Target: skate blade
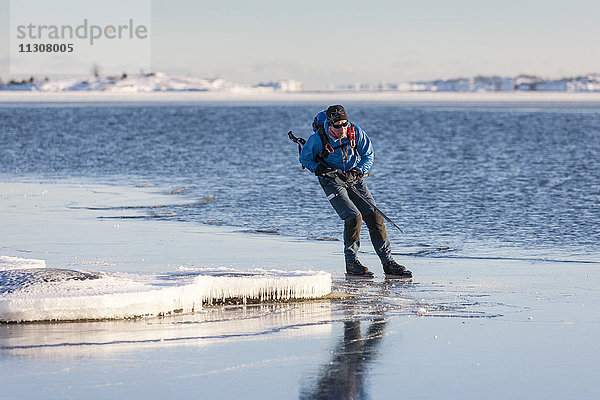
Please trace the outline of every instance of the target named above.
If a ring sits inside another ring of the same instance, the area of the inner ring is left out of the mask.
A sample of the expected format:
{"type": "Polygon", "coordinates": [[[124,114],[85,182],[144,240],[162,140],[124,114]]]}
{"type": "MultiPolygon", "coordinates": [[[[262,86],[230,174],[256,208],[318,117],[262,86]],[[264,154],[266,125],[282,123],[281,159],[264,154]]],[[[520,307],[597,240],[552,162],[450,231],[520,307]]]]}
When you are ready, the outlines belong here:
{"type": "Polygon", "coordinates": [[[401,275],[385,274],[385,279],[394,280],[412,280],[412,275],[401,275]]]}
{"type": "Polygon", "coordinates": [[[373,279],[374,277],[374,275],[354,275],[348,274],[346,273],[345,275],[347,280],[364,280],[373,279]]]}

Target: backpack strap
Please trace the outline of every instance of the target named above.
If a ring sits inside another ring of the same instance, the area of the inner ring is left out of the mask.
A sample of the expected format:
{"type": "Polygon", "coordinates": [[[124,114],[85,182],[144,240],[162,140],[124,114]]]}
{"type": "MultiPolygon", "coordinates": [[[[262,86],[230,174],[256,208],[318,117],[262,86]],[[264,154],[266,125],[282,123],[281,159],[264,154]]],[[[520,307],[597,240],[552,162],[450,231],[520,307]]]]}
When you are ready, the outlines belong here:
{"type": "Polygon", "coordinates": [[[324,159],[330,154],[334,152],[336,149],[344,147],[350,145],[351,152],[354,153],[356,146],[356,131],[354,125],[350,123],[347,130],[347,136],[348,142],[346,142],[334,147],[330,143],[329,136],[325,133],[325,129],[323,125],[320,125],[317,130],[322,142],[322,151],[319,155],[324,159]]]}
{"type": "Polygon", "coordinates": [[[356,147],[356,134],[354,125],[351,123],[350,123],[347,130],[347,134],[350,146],[351,146],[353,152],[356,147]]]}
{"type": "Polygon", "coordinates": [[[329,155],[330,154],[334,152],[335,148],[332,147],[330,143],[328,135],[325,132],[324,126],[320,125],[317,129],[317,132],[321,140],[322,146],[322,150],[319,156],[324,159],[328,157],[329,155]]]}

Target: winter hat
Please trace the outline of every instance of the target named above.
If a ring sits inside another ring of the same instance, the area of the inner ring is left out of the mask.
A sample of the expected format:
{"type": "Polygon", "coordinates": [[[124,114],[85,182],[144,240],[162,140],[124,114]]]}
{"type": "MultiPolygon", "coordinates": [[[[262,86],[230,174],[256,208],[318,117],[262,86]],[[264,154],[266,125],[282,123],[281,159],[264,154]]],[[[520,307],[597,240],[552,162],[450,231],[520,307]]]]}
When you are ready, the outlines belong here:
{"type": "Polygon", "coordinates": [[[328,106],[326,113],[328,124],[332,124],[338,121],[343,120],[348,120],[348,118],[345,110],[343,106],[341,105],[333,105],[329,107],[328,106]]]}

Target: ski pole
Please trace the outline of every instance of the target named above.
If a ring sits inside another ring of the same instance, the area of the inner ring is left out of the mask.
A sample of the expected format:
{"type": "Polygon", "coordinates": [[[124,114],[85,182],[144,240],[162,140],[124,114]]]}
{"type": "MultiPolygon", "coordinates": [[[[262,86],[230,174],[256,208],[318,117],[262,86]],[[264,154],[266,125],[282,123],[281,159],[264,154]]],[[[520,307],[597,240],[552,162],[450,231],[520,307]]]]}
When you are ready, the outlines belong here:
{"type": "MultiPolygon", "coordinates": [[[[360,198],[369,205],[373,207],[382,217],[390,223],[401,232],[404,234],[406,233],[379,209],[376,205],[373,204],[360,193],[353,185],[348,182],[344,181],[340,178],[341,171],[335,169],[335,173],[333,170],[332,172],[334,175],[330,177],[340,184],[351,190],[360,198]]],[[[306,140],[305,139],[296,137],[290,130],[287,135],[294,143],[298,144],[299,154],[301,151],[304,144],[305,146],[306,140]]],[[[318,162],[322,165],[328,168],[332,167],[321,157],[317,155],[316,160],[318,162]]],[[[364,177],[369,176],[369,174],[365,174],[364,177]]]]}
{"type": "MultiPolygon", "coordinates": [[[[373,204],[361,193],[350,183],[346,181],[343,181],[340,177],[341,172],[339,170],[335,170],[335,172],[331,175],[336,174],[331,178],[334,178],[337,183],[342,185],[349,189],[354,193],[366,203],[374,208],[375,211],[379,213],[382,217],[390,223],[402,233],[405,234],[405,231],[401,228],[382,212],[377,206],[373,204]]],[[[330,167],[321,157],[317,156],[318,162],[324,166],[330,167]]]]}
{"type": "Polygon", "coordinates": [[[382,212],[377,206],[370,203],[354,186],[348,183],[347,182],[347,187],[348,187],[363,200],[374,207],[375,211],[376,211],[386,220],[390,223],[396,228],[403,234],[405,234],[405,231],[401,228],[382,212]]]}

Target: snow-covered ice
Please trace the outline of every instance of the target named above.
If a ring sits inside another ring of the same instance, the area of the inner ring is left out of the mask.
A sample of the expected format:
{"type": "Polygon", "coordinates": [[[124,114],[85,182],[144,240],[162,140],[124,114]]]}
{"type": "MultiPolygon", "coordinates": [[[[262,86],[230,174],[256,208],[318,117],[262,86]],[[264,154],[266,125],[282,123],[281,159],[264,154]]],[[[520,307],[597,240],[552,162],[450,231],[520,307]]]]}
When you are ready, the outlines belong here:
{"type": "Polygon", "coordinates": [[[39,268],[46,268],[45,260],[31,259],[17,257],[5,256],[0,256],[0,272],[10,270],[16,269],[39,268]]]}
{"type": "Polygon", "coordinates": [[[93,273],[61,269],[34,268],[0,270],[0,321],[7,322],[71,320],[109,319],[164,315],[175,313],[188,313],[201,310],[203,305],[229,301],[245,304],[249,301],[283,301],[295,299],[312,299],[322,297],[331,292],[331,275],[325,272],[299,271],[268,271],[256,269],[249,271],[221,270],[215,275],[214,270],[192,272],[164,275],[114,274],[93,273]]]}

